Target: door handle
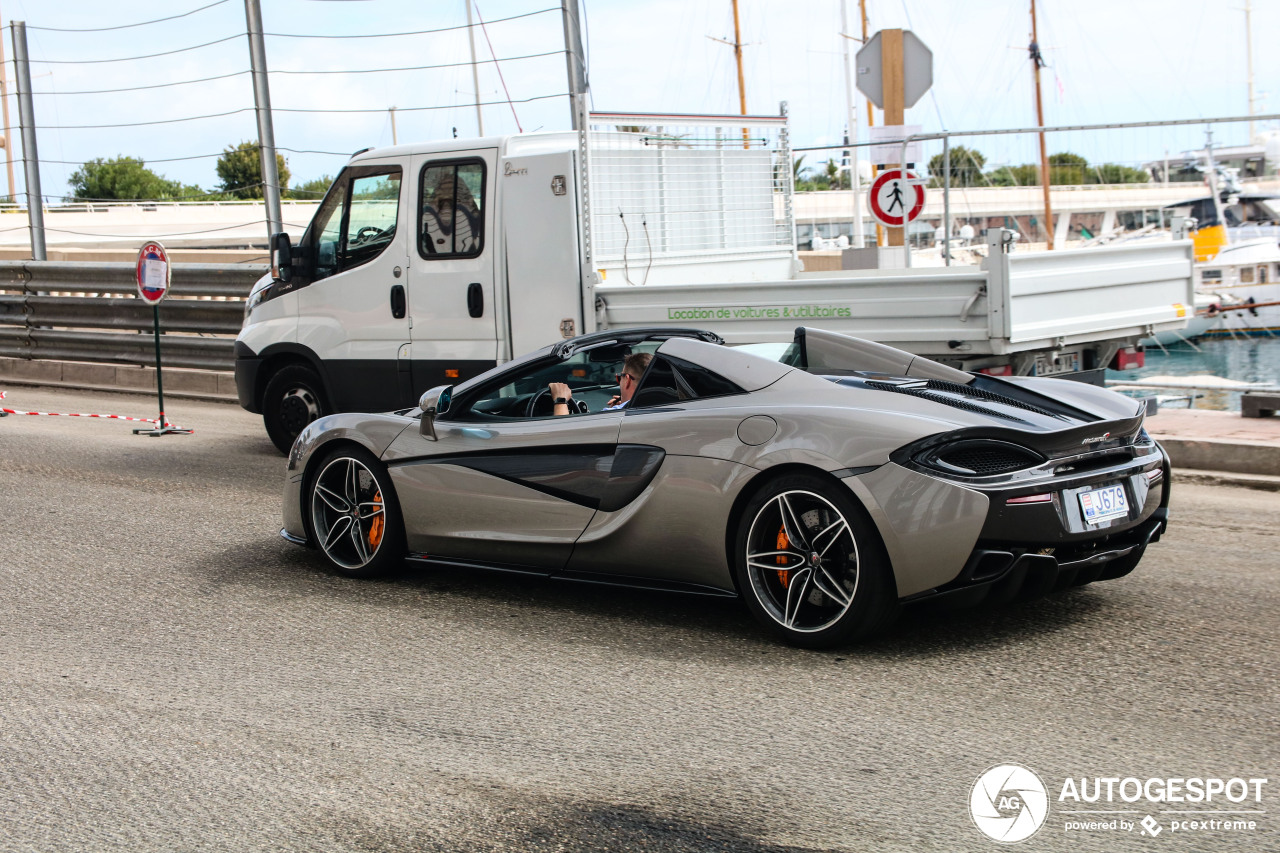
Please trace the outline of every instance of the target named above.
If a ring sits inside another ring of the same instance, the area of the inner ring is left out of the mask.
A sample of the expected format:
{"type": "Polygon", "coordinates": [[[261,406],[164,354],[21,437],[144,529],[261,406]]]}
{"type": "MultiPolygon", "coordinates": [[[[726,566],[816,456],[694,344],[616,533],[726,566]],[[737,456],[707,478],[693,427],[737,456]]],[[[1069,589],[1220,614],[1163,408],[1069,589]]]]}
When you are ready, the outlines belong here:
{"type": "Polygon", "coordinates": [[[482,285],[477,282],[470,284],[467,291],[467,304],[469,316],[473,318],[478,318],[482,316],[484,312],[484,297],[482,285]]]}
{"type": "Polygon", "coordinates": [[[390,301],[393,318],[397,319],[401,319],[405,317],[407,312],[407,308],[405,291],[403,285],[396,284],[392,286],[390,293],[390,301]]]}

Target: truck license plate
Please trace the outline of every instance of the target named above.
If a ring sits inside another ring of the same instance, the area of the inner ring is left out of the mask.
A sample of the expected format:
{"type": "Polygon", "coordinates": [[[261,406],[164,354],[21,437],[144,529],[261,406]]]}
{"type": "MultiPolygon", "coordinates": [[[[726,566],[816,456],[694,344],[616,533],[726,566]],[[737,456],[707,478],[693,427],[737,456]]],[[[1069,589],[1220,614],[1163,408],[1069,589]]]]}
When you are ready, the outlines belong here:
{"type": "Polygon", "coordinates": [[[1129,509],[1125,492],[1123,485],[1115,485],[1082,492],[1078,496],[1086,524],[1096,524],[1111,518],[1127,514],[1129,509]]]}
{"type": "Polygon", "coordinates": [[[1080,354],[1076,352],[1062,352],[1055,356],[1043,355],[1037,355],[1035,362],[1035,375],[1044,376],[1075,372],[1080,371],[1080,354]]]}

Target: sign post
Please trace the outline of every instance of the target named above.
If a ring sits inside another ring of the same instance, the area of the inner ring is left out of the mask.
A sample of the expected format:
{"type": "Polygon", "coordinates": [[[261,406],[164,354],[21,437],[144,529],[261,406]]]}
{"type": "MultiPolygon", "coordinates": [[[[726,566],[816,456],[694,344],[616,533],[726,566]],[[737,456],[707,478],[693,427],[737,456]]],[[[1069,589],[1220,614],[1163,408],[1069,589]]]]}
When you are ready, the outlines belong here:
{"type": "Polygon", "coordinates": [[[134,434],[145,434],[153,437],[168,434],[190,434],[192,430],[175,428],[165,418],[161,369],[160,324],[158,306],[168,293],[171,280],[171,268],[164,247],[157,241],[149,241],[141,247],[137,260],[136,275],[139,296],[153,307],[154,336],[156,359],[156,373],[159,409],[159,416],[154,429],[133,429],[134,434]]]}
{"type": "MultiPolygon", "coordinates": [[[[914,104],[932,86],[932,53],[916,35],[908,30],[888,29],[877,32],[857,53],[857,87],[870,101],[883,110],[885,127],[881,131],[903,140],[910,135],[904,125],[905,110],[914,104]]],[[[904,223],[902,231],[889,231],[888,242],[891,247],[906,244],[904,223]]],[[[893,155],[892,158],[875,162],[907,168],[911,161],[893,155]]]]}

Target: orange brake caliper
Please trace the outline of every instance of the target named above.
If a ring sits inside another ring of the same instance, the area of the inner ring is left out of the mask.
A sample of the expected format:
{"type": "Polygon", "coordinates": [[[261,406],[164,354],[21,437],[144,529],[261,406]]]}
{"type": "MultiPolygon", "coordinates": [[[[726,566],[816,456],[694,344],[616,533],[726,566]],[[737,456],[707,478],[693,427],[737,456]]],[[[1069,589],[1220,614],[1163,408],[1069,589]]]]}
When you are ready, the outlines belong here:
{"type": "MultiPolygon", "coordinates": [[[[368,538],[370,546],[375,549],[379,546],[384,532],[384,513],[380,513],[374,517],[370,524],[368,538]]],[[[382,499],[380,491],[374,495],[374,502],[378,509],[382,509],[382,499]]]]}
{"type": "MultiPolygon", "coordinates": [[[[777,549],[784,550],[789,548],[791,543],[784,529],[780,527],[777,538],[777,549]]],[[[786,569],[776,571],[784,588],[788,588],[790,570],[786,569]]],[[[778,555],[775,559],[777,564],[782,565],[787,565],[787,557],[784,555],[778,555]]]]}

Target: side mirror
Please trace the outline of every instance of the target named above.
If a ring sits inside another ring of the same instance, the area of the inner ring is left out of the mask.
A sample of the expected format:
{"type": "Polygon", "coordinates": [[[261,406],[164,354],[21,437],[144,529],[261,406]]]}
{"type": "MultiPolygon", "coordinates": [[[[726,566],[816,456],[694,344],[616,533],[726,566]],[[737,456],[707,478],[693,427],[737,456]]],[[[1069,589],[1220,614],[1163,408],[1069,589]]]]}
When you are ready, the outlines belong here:
{"type": "Polygon", "coordinates": [[[420,399],[419,406],[422,411],[420,426],[420,434],[431,440],[437,440],[434,424],[435,418],[446,413],[449,409],[454,385],[442,385],[425,392],[420,399]]]}
{"type": "Polygon", "coordinates": [[[271,269],[272,277],[282,282],[288,282],[292,279],[293,267],[293,259],[290,239],[288,234],[284,232],[279,232],[272,235],[271,240],[271,269]]]}

